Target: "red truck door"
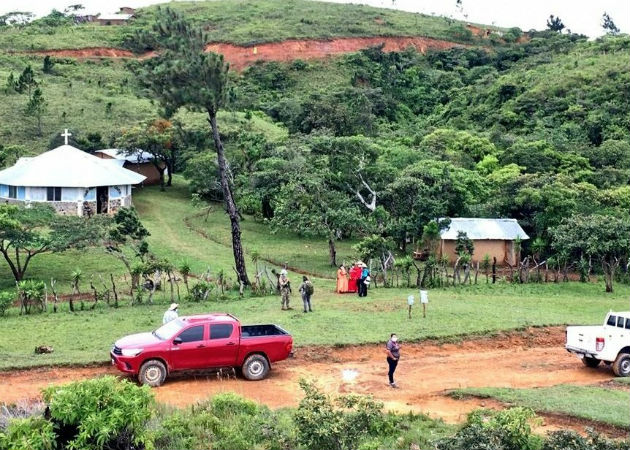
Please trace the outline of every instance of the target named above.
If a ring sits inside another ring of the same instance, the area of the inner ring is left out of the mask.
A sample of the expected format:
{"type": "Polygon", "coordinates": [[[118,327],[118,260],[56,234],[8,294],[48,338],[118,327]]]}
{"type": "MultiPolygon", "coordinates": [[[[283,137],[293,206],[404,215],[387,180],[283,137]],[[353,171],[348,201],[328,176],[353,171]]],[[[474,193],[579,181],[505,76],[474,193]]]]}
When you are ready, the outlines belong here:
{"type": "Polygon", "coordinates": [[[173,340],[169,354],[172,366],[174,370],[189,369],[193,369],[205,367],[204,362],[204,354],[207,350],[207,325],[200,324],[191,326],[180,332],[173,340]]]}
{"type": "Polygon", "coordinates": [[[228,367],[235,366],[239,349],[240,327],[237,323],[212,323],[210,326],[210,338],[208,342],[208,349],[207,356],[211,359],[212,363],[210,367],[228,367]]]}

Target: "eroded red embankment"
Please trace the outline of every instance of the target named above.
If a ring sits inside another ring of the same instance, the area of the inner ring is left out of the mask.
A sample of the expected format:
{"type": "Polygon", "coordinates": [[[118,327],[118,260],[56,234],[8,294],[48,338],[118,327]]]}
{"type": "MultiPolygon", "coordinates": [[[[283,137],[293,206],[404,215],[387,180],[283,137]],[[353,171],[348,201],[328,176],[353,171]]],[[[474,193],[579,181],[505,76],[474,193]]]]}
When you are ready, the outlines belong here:
{"type": "MultiPolygon", "coordinates": [[[[460,45],[453,42],[423,37],[362,37],[358,38],[339,38],[327,40],[290,40],[279,42],[266,43],[254,46],[241,46],[224,43],[212,43],[207,46],[206,50],[222,54],[234,70],[241,70],[259,60],[270,61],[289,61],[297,59],[320,59],[328,56],[354,52],[372,46],[384,44],[384,51],[399,51],[412,47],[423,53],[431,49],[441,50],[451,48],[460,45]]],[[[66,49],[35,51],[34,54],[76,58],[130,58],[138,57],[128,50],[103,47],[93,47],[80,49],[66,49]]],[[[155,54],[151,52],[140,56],[140,58],[150,57],[155,54]]]]}

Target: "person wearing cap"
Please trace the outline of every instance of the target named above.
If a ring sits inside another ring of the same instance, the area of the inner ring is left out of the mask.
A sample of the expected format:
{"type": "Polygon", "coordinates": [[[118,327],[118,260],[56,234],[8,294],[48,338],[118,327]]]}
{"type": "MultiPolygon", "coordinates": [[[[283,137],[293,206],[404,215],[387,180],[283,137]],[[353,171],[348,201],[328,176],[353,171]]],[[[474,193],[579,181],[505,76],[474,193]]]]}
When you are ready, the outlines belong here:
{"type": "Polygon", "coordinates": [[[165,324],[177,318],[178,318],[178,306],[180,306],[176,303],[172,303],[166,312],[164,313],[163,318],[163,324],[165,324]]]}
{"type": "Polygon", "coordinates": [[[394,380],[394,373],[397,367],[399,361],[400,355],[400,345],[398,341],[396,333],[392,333],[389,340],[386,345],[387,360],[389,368],[388,375],[389,383],[392,388],[398,388],[398,387],[394,380]]]}

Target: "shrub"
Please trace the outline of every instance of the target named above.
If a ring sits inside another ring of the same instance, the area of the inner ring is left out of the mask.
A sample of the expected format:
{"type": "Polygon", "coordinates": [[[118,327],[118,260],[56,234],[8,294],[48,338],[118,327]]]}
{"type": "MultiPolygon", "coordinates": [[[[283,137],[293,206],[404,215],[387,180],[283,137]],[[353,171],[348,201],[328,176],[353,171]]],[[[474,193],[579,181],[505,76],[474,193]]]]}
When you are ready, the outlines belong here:
{"type": "Polygon", "coordinates": [[[20,281],[18,284],[18,293],[20,300],[22,309],[24,313],[29,314],[34,306],[38,312],[42,312],[44,308],[45,290],[45,285],[43,281],[29,280],[20,281]]]}
{"type": "Polygon", "coordinates": [[[56,448],[56,435],[53,429],[53,424],[42,417],[32,417],[24,419],[12,419],[5,433],[0,432],[0,450],[12,450],[16,449],[25,450],[51,450],[56,448]]]}
{"type": "Polygon", "coordinates": [[[587,437],[583,437],[573,431],[568,431],[564,430],[549,433],[548,437],[545,441],[541,450],[626,450],[630,449],[630,441],[615,441],[604,438],[591,430],[587,429],[587,437]]]}
{"type": "Polygon", "coordinates": [[[0,292],[0,315],[3,315],[13,302],[15,296],[14,292],[10,291],[3,291],[5,292],[0,292]]]}
{"type": "Polygon", "coordinates": [[[195,302],[199,302],[206,301],[214,287],[214,285],[206,281],[200,280],[190,290],[190,294],[187,296],[189,300],[195,302]]]}
{"type": "Polygon", "coordinates": [[[295,414],[294,420],[298,431],[297,435],[299,443],[310,449],[333,448],[341,450],[345,449],[372,448],[374,444],[374,438],[380,438],[394,433],[396,429],[394,415],[384,415],[382,411],[383,403],[376,402],[370,397],[354,395],[341,396],[334,401],[311,384],[301,379],[300,384],[305,394],[295,414]]]}
{"type": "Polygon", "coordinates": [[[528,408],[517,407],[501,411],[478,410],[474,411],[469,415],[466,425],[453,436],[439,441],[437,445],[438,450],[496,449],[501,450],[537,450],[541,448],[542,442],[541,438],[533,434],[529,422],[536,417],[533,411],[528,408]]]}
{"type": "Polygon", "coordinates": [[[258,448],[281,449],[295,448],[296,444],[291,434],[292,426],[289,414],[272,411],[249,400],[244,399],[232,393],[215,395],[212,400],[196,405],[185,411],[179,410],[167,415],[161,422],[154,434],[156,447],[168,449],[195,449],[206,448],[232,450],[258,448]]]}
{"type": "Polygon", "coordinates": [[[98,378],[82,381],[59,387],[50,387],[43,391],[44,401],[48,404],[51,420],[59,430],[59,443],[62,448],[93,450],[108,449],[127,449],[131,447],[143,447],[149,442],[145,426],[151,415],[153,402],[153,397],[148,386],[140,387],[126,380],[119,380],[112,376],[98,378]]]}

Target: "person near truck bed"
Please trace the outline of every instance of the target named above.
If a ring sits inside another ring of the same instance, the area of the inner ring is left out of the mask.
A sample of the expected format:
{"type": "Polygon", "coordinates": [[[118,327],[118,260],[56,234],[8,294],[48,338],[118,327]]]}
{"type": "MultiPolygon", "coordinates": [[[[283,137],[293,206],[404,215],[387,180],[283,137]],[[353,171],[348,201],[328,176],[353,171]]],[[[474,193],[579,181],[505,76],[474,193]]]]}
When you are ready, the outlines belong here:
{"type": "Polygon", "coordinates": [[[312,312],[311,305],[311,297],[314,291],[312,283],[306,276],[303,276],[303,282],[299,285],[298,290],[301,294],[304,306],[304,313],[312,312]]]}
{"type": "Polygon", "coordinates": [[[389,369],[388,373],[389,383],[391,387],[396,388],[398,387],[394,380],[394,373],[397,367],[399,361],[400,355],[400,345],[398,341],[396,333],[392,333],[389,340],[386,345],[387,360],[389,369]]]}
{"type": "Polygon", "coordinates": [[[289,310],[290,308],[289,306],[291,289],[290,282],[287,275],[287,270],[283,269],[280,276],[279,280],[281,297],[282,310],[289,310]]]}
{"type": "Polygon", "coordinates": [[[171,321],[178,318],[178,304],[174,303],[172,303],[167,311],[164,313],[163,318],[163,324],[165,324],[171,321]]]}

